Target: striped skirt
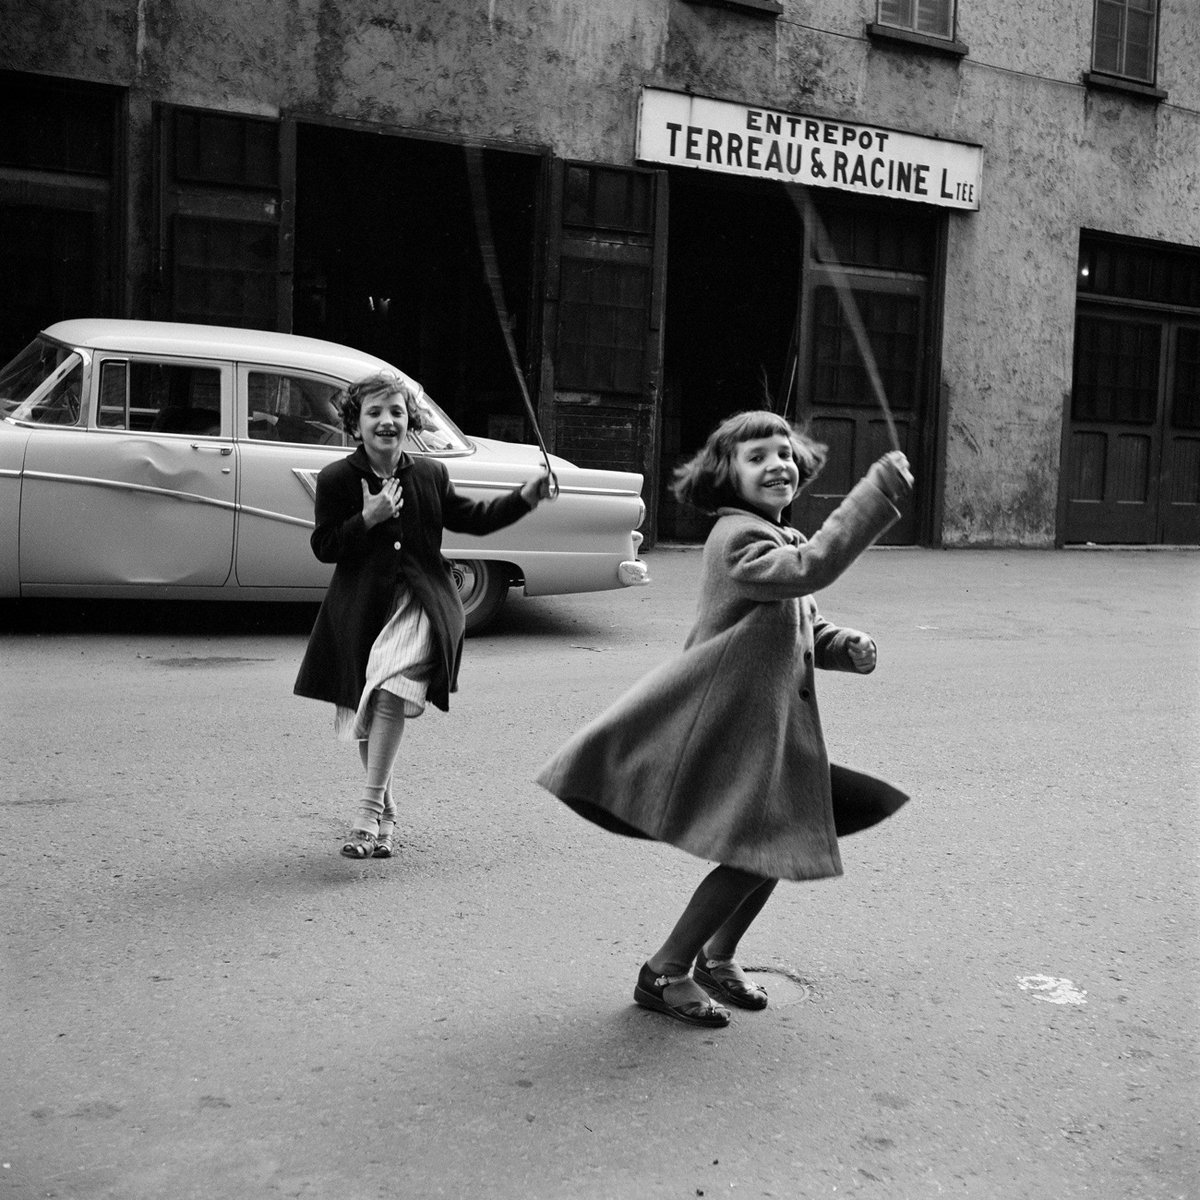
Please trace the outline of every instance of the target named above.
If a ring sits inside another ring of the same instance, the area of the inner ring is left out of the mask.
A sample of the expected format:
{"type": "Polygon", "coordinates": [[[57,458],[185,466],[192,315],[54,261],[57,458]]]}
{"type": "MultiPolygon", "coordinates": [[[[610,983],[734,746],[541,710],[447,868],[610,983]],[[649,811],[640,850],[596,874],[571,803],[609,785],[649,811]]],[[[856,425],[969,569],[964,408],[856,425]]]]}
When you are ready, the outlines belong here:
{"type": "Polygon", "coordinates": [[[370,728],[375,691],[382,689],[399,696],[404,702],[405,717],[417,717],[424,711],[428,684],[436,663],[437,650],[430,620],[424,609],[405,583],[399,583],[396,588],[391,615],[374,642],[368,659],[365,684],[357,709],[338,706],[335,712],[335,732],[340,741],[366,740],[370,728]]]}

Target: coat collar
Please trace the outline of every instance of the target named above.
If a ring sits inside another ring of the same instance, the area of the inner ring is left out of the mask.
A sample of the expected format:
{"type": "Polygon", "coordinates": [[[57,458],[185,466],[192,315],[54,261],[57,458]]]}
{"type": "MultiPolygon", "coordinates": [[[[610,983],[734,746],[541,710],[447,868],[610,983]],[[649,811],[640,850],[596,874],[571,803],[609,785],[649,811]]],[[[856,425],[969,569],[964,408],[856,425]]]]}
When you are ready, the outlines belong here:
{"type": "Polygon", "coordinates": [[[774,522],[762,513],[750,506],[736,505],[722,505],[716,511],[718,517],[731,516],[749,517],[782,537],[786,542],[797,545],[805,540],[802,534],[797,530],[789,525],[774,522]]]}
{"type": "MultiPolygon", "coordinates": [[[[379,478],[370,462],[362,445],[358,444],[346,461],[356,470],[367,479],[379,478]]],[[[411,468],[413,460],[407,452],[403,449],[393,477],[399,477],[408,472],[411,468]]]]}

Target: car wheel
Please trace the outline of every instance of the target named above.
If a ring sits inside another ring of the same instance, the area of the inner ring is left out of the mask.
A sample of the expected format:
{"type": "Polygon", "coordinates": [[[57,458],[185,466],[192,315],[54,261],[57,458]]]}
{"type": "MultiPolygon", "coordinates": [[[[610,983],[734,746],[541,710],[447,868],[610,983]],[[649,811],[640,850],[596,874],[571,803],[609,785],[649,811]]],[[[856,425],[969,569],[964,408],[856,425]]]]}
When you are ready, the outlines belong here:
{"type": "Polygon", "coordinates": [[[508,589],[508,580],[503,564],[471,560],[455,560],[450,563],[452,573],[466,616],[466,633],[471,634],[479,632],[494,620],[504,603],[508,589]]]}

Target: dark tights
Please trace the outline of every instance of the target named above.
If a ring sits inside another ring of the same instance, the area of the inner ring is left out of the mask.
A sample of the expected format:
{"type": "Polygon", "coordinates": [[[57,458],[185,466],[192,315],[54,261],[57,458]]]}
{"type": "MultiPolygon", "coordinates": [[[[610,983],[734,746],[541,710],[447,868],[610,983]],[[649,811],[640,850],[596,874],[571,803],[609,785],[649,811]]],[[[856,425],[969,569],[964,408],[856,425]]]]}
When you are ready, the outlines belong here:
{"type": "Polygon", "coordinates": [[[723,865],[717,867],[702,881],[664,944],[648,961],[652,971],[668,975],[683,975],[689,970],[702,949],[708,959],[733,959],[742,937],[768,900],[778,881],[723,865]]]}

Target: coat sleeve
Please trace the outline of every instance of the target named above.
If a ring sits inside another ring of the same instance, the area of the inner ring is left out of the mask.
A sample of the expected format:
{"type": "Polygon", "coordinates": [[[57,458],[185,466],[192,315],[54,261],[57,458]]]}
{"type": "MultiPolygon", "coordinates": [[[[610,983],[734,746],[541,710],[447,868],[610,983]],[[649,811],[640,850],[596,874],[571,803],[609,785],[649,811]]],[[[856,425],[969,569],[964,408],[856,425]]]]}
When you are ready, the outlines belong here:
{"type": "Polygon", "coordinates": [[[362,500],[360,478],[341,461],[322,470],[318,476],[315,499],[315,526],[309,542],[315,556],[320,562],[333,563],[349,561],[364,554],[367,547],[367,529],[362,514],[362,500]]]}
{"type": "Polygon", "coordinates": [[[762,602],[806,595],[831,585],[900,515],[876,476],[879,469],[876,463],[809,540],[797,546],[781,544],[755,526],[745,525],[730,538],[725,548],[726,567],[733,584],[748,598],[762,602]]]}
{"type": "Polygon", "coordinates": [[[442,524],[446,529],[476,535],[483,535],[512,524],[532,511],[520,494],[519,488],[508,494],[489,501],[476,501],[458,494],[444,469],[441,476],[442,524]]]}
{"type": "Polygon", "coordinates": [[[813,620],[814,663],[820,669],[859,673],[849,655],[848,644],[855,631],[841,627],[821,615],[814,607],[813,620]]]}

